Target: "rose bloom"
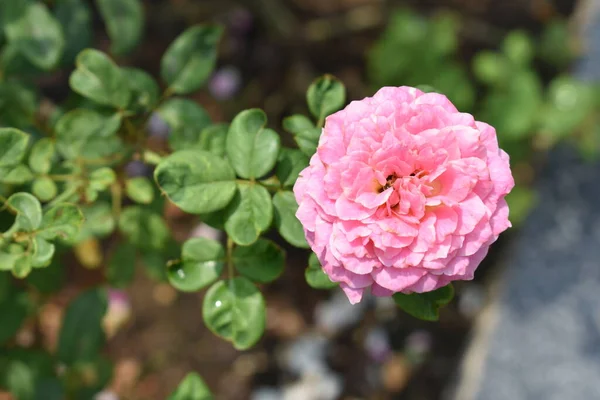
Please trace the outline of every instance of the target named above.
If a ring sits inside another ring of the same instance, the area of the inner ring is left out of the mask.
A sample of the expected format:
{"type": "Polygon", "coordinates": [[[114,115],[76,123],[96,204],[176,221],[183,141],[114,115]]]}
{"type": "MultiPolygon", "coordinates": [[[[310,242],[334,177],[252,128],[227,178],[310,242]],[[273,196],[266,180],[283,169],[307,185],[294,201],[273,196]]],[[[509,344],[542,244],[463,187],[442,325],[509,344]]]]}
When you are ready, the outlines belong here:
{"type": "Polygon", "coordinates": [[[507,204],[504,198],[514,186],[507,154],[498,147],[495,129],[465,113],[460,113],[444,95],[424,92],[410,87],[383,87],[372,97],[350,103],[345,109],[329,116],[326,120],[316,153],[312,156],[309,166],[301,172],[293,191],[299,206],[296,216],[303,225],[308,243],[319,258],[324,271],[332,281],[338,282],[352,303],[358,303],[368,287],[374,296],[389,296],[397,292],[408,293],[432,291],[456,280],[472,280],[476,269],[499,234],[510,227],[507,204]]]}

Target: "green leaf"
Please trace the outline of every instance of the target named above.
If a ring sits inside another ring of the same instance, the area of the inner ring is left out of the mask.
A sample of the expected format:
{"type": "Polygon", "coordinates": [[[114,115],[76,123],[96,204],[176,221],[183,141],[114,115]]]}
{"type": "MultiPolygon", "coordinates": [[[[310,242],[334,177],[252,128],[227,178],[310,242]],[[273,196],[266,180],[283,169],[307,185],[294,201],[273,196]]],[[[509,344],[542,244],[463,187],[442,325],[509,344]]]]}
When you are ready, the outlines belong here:
{"type": "Polygon", "coordinates": [[[131,94],[129,88],[129,84],[126,77],[115,63],[103,53],[97,50],[89,49],[85,49],[77,56],[76,63],[77,68],[70,76],[69,82],[72,89],[83,96],[103,105],[112,106],[122,109],[124,109],[128,106],[131,94]]]}
{"type": "Polygon", "coordinates": [[[20,163],[26,151],[29,139],[29,136],[25,133],[19,130],[12,128],[0,128],[0,167],[9,167],[14,166],[20,163]]]}
{"type": "Polygon", "coordinates": [[[225,229],[229,236],[236,244],[243,245],[249,245],[256,241],[262,232],[266,231],[270,227],[273,216],[273,209],[270,196],[267,189],[257,184],[247,183],[240,183],[233,199],[225,210],[226,217],[225,229]]]}
{"type": "Polygon", "coordinates": [[[43,294],[50,294],[55,293],[62,289],[66,279],[66,269],[60,257],[54,257],[49,266],[41,268],[33,267],[35,268],[27,278],[27,283],[35,288],[43,294]]]}
{"type": "Polygon", "coordinates": [[[487,122],[496,128],[501,146],[505,141],[518,140],[533,134],[542,102],[542,87],[538,76],[530,70],[522,70],[513,73],[508,81],[504,85],[500,86],[485,98],[481,112],[481,119],[487,122]]]}
{"type": "Polygon", "coordinates": [[[163,79],[174,93],[181,94],[189,93],[198,89],[203,85],[214,69],[217,55],[217,46],[222,34],[222,28],[215,26],[195,26],[188,29],[175,39],[164,54],[161,61],[161,75],[163,79]]]}
{"type": "Polygon", "coordinates": [[[124,235],[136,246],[141,249],[158,250],[163,248],[170,236],[170,231],[161,215],[147,208],[143,208],[139,206],[132,206],[123,210],[120,216],[119,223],[119,228],[124,235]]]}
{"type": "Polygon", "coordinates": [[[283,119],[283,128],[294,135],[294,139],[301,151],[309,157],[311,157],[316,151],[322,129],[314,126],[308,118],[302,115],[293,115],[283,119]]]}
{"type": "Polygon", "coordinates": [[[163,159],[154,172],[155,180],[160,188],[175,205],[189,213],[207,213],[224,208],[231,200],[236,192],[235,173],[225,160],[205,151],[199,150],[189,151],[178,151],[163,159]]]}
{"type": "Polygon", "coordinates": [[[68,159],[85,158],[93,159],[105,157],[120,151],[123,149],[121,140],[115,135],[121,124],[121,116],[115,113],[109,116],[95,111],[84,109],[77,109],[66,113],[59,119],[56,125],[56,142],[57,148],[61,155],[68,159]]]}
{"type": "MultiPolygon", "coordinates": [[[[33,124],[38,106],[36,93],[33,89],[15,81],[0,82],[0,121],[2,125],[11,126],[17,128],[30,128],[33,124]]],[[[6,149],[0,144],[0,155],[6,149]]],[[[4,66],[4,73],[9,73],[4,66]]]]}
{"type": "Polygon", "coordinates": [[[23,249],[18,245],[14,245],[21,249],[21,253],[11,252],[5,252],[0,249],[0,271],[13,271],[18,264],[23,261],[22,259],[27,257],[27,254],[23,252],[23,249]]]}
{"type": "Polygon", "coordinates": [[[448,285],[433,291],[424,293],[414,293],[410,294],[396,293],[392,296],[396,304],[407,313],[417,318],[428,321],[437,321],[439,318],[439,308],[449,303],[452,299],[454,295],[454,291],[453,286],[450,284],[448,285]]]}
{"type": "Polygon", "coordinates": [[[40,202],[32,195],[28,193],[16,193],[9,197],[6,203],[10,212],[17,214],[15,223],[19,231],[31,232],[37,229],[42,222],[42,211],[40,202]]]}
{"type": "Polygon", "coordinates": [[[109,359],[99,354],[94,360],[88,362],[77,364],[67,370],[71,373],[69,377],[74,382],[80,383],[76,387],[73,398],[79,400],[84,400],[93,399],[105,389],[109,386],[114,375],[113,363],[109,359]]]}
{"type": "Polygon", "coordinates": [[[4,272],[0,272],[0,305],[8,299],[12,292],[13,287],[10,276],[8,273],[4,272]]]}
{"type": "Polygon", "coordinates": [[[42,138],[36,142],[32,147],[29,159],[29,164],[32,170],[33,171],[39,174],[47,174],[51,168],[55,153],[55,145],[53,140],[49,138],[42,138]]]}
{"type": "Polygon", "coordinates": [[[322,268],[317,257],[314,253],[311,253],[309,257],[308,266],[305,272],[305,279],[309,286],[316,289],[330,289],[338,286],[338,283],[331,281],[322,268]]]}
{"type": "Polygon", "coordinates": [[[321,121],[330,114],[342,108],[346,99],[346,91],[344,85],[336,77],[329,75],[324,75],[313,82],[310,86],[307,92],[307,101],[309,109],[313,116],[321,121]]]}
{"type": "Polygon", "coordinates": [[[12,272],[14,276],[20,279],[27,277],[32,270],[32,258],[31,254],[27,252],[23,254],[23,256],[16,260],[13,266],[12,272]]]}
{"type": "Polygon", "coordinates": [[[540,121],[542,133],[546,133],[558,139],[562,138],[574,133],[594,111],[597,107],[594,98],[594,87],[587,82],[580,81],[575,78],[567,76],[561,76],[551,80],[548,90],[546,103],[543,107],[540,117],[540,121]]]}
{"type": "Polygon", "coordinates": [[[84,223],[81,228],[79,234],[68,242],[72,244],[79,243],[94,237],[101,238],[108,236],[115,230],[116,222],[113,216],[111,206],[106,202],[97,202],[93,204],[82,208],[81,210],[84,217],[84,223]]]}
{"type": "Polygon", "coordinates": [[[35,375],[33,369],[25,363],[21,361],[15,360],[16,361],[11,361],[6,369],[4,379],[6,383],[6,388],[10,390],[10,393],[20,400],[29,400],[33,399],[35,387],[35,375]]]}
{"type": "Polygon", "coordinates": [[[455,14],[442,11],[433,15],[430,21],[429,34],[428,40],[431,42],[431,49],[427,49],[434,53],[438,57],[452,56],[457,50],[459,42],[458,34],[460,29],[461,22],[455,14]]]}
{"type": "Polygon", "coordinates": [[[61,25],[50,13],[45,5],[41,3],[30,3],[27,7],[25,13],[18,19],[13,20],[6,24],[5,29],[7,37],[11,43],[16,45],[24,56],[35,65],[43,69],[48,70],[54,67],[59,61],[64,49],[64,38],[61,25]]]}
{"type": "Polygon", "coordinates": [[[545,24],[537,49],[542,60],[559,68],[562,70],[570,64],[575,56],[575,52],[573,48],[573,43],[568,21],[560,18],[553,18],[545,24]]]}
{"type": "Polygon", "coordinates": [[[43,239],[51,240],[58,238],[67,241],[73,240],[77,235],[84,221],[83,215],[80,209],[76,206],[72,204],[67,204],[63,203],[56,206],[44,213],[41,225],[38,234],[43,239]]]}
{"type": "Polygon", "coordinates": [[[217,282],[208,290],[204,298],[202,312],[206,326],[215,334],[233,343],[234,347],[239,350],[246,350],[253,346],[262,336],[265,328],[265,304],[262,294],[250,281],[242,277],[237,277],[230,280],[217,282]]]}
{"type": "Polygon", "coordinates": [[[122,73],[128,81],[131,97],[130,103],[128,109],[138,113],[153,110],[159,100],[160,94],[160,90],[157,83],[151,75],[140,69],[132,68],[121,68],[122,73]]]}
{"type": "Polygon", "coordinates": [[[66,277],[66,269],[64,266],[63,262],[60,257],[54,256],[49,266],[41,268],[35,267],[33,271],[27,277],[27,283],[43,294],[45,295],[55,293],[62,289],[64,285],[66,277]]]}
{"type": "Polygon", "coordinates": [[[108,304],[106,291],[96,288],[83,292],[70,303],[66,312],[59,335],[57,353],[57,358],[69,366],[79,362],[90,362],[96,359],[103,346],[105,338],[102,326],[102,320],[107,310],[108,304]]]}
{"type": "MultiPolygon", "coordinates": [[[[22,54],[18,45],[13,43],[7,43],[2,49],[0,53],[0,68],[2,69],[4,78],[34,78],[45,73],[45,71],[32,63],[22,54]]],[[[18,84],[15,80],[11,82],[5,82],[5,84],[15,83],[18,84]]],[[[19,128],[23,126],[15,126],[19,128]]]]}
{"type": "MultiPolygon", "coordinates": [[[[164,267],[167,265],[168,261],[172,259],[172,257],[166,254],[162,251],[144,251],[141,255],[142,264],[147,274],[152,280],[160,282],[168,282],[167,269],[164,267]]],[[[179,256],[174,253],[173,258],[179,256]]]]}
{"type": "Polygon", "coordinates": [[[236,246],[232,254],[234,266],[240,274],[255,282],[264,283],[272,282],[281,275],[285,267],[285,254],[284,250],[271,241],[266,239],[261,238],[249,246],[236,246]]]}
{"type": "Polygon", "coordinates": [[[123,242],[125,243],[119,243],[111,258],[106,272],[109,283],[114,287],[124,287],[130,284],[134,278],[136,262],[136,248],[129,243],[123,242]]]}
{"type": "Polygon", "coordinates": [[[226,141],[226,153],[235,171],[240,177],[248,179],[260,178],[269,172],[275,165],[279,151],[280,145],[280,139],[278,134],[274,131],[265,127],[267,120],[266,114],[261,109],[249,109],[241,112],[234,118],[229,129],[226,141]]]}
{"type": "Polygon", "coordinates": [[[9,295],[2,301],[0,303],[0,345],[2,345],[14,336],[25,320],[29,312],[30,306],[31,306],[29,298],[25,292],[17,292],[9,295]]]}
{"type": "Polygon", "coordinates": [[[292,192],[288,191],[283,191],[275,194],[273,198],[273,204],[275,212],[275,225],[283,238],[291,244],[297,247],[304,248],[309,248],[302,225],[295,215],[298,209],[298,205],[292,192]]]}
{"type": "Polygon", "coordinates": [[[105,190],[116,181],[116,174],[112,168],[106,167],[102,167],[95,170],[89,174],[89,185],[92,189],[96,190],[101,191],[105,190]]]}
{"type": "Polygon", "coordinates": [[[139,0],[96,0],[97,6],[106,26],[111,42],[110,52],[116,55],[123,55],[132,51],[140,40],[143,32],[144,24],[144,16],[142,4],[139,0]]]}
{"type": "Polygon", "coordinates": [[[192,238],[185,242],[182,249],[181,262],[170,267],[168,271],[168,277],[171,284],[180,291],[191,292],[197,291],[211,284],[217,280],[221,274],[225,264],[225,252],[222,246],[219,242],[205,238],[192,238]]]}
{"type": "Polygon", "coordinates": [[[534,45],[531,38],[526,32],[519,30],[513,30],[505,38],[502,44],[502,49],[505,55],[514,63],[521,66],[529,64],[532,60],[535,54],[534,45]]]}
{"type": "Polygon", "coordinates": [[[165,102],[156,110],[162,119],[166,122],[170,129],[169,144],[173,150],[186,150],[199,147],[200,135],[201,131],[210,125],[211,121],[207,112],[199,105],[195,102],[191,100],[179,98],[174,98],[165,102]]]}
{"type": "Polygon", "coordinates": [[[39,379],[36,383],[34,400],[61,400],[65,398],[62,382],[58,378],[50,377],[39,379]]]}
{"type": "Polygon", "coordinates": [[[78,53],[91,45],[93,37],[92,14],[90,7],[86,1],[76,0],[57,0],[54,11],[57,19],[61,24],[65,39],[66,44],[63,57],[63,64],[67,65],[71,65],[74,61],[78,53]]]}
{"type": "Polygon", "coordinates": [[[197,373],[189,373],[179,385],[177,389],[169,396],[167,400],[213,400],[214,398],[208,387],[202,379],[197,373]]]}
{"type": "Polygon", "coordinates": [[[309,158],[301,151],[294,149],[282,148],[280,153],[276,171],[276,175],[283,187],[288,188],[293,187],[299,175],[299,173],[309,165],[309,158]]]}
{"type": "Polygon", "coordinates": [[[31,171],[26,165],[21,164],[13,167],[0,168],[0,182],[8,184],[20,185],[28,182],[32,180],[34,176],[31,171]]]}
{"type": "Polygon", "coordinates": [[[144,177],[137,177],[126,180],[126,193],[129,198],[138,203],[143,204],[149,204],[153,201],[154,197],[154,187],[152,182],[148,178],[144,177]]]}
{"type": "Polygon", "coordinates": [[[34,180],[32,184],[32,192],[39,200],[43,202],[47,202],[53,199],[57,195],[58,189],[56,184],[51,178],[47,177],[41,177],[34,180]]]}
{"type": "Polygon", "coordinates": [[[203,129],[200,134],[199,143],[200,148],[209,152],[219,157],[225,157],[226,151],[226,140],[229,127],[227,124],[214,124],[203,129]]]}
{"type": "Polygon", "coordinates": [[[51,262],[55,252],[55,245],[50,243],[38,236],[35,236],[33,240],[33,252],[31,262],[32,268],[38,268],[47,267],[51,262]]]}
{"type": "Polygon", "coordinates": [[[224,225],[226,221],[226,217],[225,210],[223,209],[213,212],[209,213],[199,214],[199,217],[201,221],[209,226],[214,228],[218,230],[225,231],[224,225]]]}
{"type": "Polygon", "coordinates": [[[294,135],[299,135],[305,131],[310,130],[315,128],[315,126],[309,118],[303,115],[299,114],[294,114],[296,115],[289,116],[283,119],[282,125],[285,130],[290,133],[294,135]]]}

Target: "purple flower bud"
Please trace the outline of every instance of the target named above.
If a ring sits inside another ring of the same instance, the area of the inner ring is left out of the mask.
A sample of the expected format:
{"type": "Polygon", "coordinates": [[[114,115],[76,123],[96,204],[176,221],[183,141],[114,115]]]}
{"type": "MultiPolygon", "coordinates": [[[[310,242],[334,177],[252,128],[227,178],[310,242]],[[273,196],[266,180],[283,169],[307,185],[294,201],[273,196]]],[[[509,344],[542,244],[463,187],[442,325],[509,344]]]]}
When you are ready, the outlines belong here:
{"type": "Polygon", "coordinates": [[[150,118],[148,122],[148,132],[150,136],[152,136],[166,139],[169,135],[170,129],[167,123],[162,119],[158,113],[153,113],[150,118]]]}
{"type": "Polygon", "coordinates": [[[145,164],[141,161],[136,160],[126,164],[125,171],[128,177],[148,176],[147,177],[151,176],[152,170],[149,166],[145,164]]]}
{"type": "Polygon", "coordinates": [[[219,100],[226,100],[234,96],[239,90],[241,83],[241,73],[234,67],[228,66],[220,69],[214,73],[209,83],[209,90],[214,97],[219,100]]]}

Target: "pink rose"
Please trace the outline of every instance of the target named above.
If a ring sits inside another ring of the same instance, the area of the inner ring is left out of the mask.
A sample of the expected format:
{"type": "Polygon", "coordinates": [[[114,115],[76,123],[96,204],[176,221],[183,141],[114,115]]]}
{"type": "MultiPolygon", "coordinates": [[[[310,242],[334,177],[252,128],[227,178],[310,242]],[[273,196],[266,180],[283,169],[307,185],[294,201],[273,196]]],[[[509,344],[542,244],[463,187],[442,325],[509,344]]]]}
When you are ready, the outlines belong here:
{"type": "Polygon", "coordinates": [[[433,93],[424,93],[412,87],[383,87],[372,97],[350,103],[345,109],[328,117],[317,148],[308,167],[301,172],[293,191],[299,206],[296,216],[303,225],[308,242],[331,280],[338,282],[352,303],[360,302],[366,287],[376,296],[389,296],[397,292],[407,293],[432,291],[456,280],[469,280],[499,234],[510,227],[507,204],[504,198],[514,186],[507,154],[498,147],[495,129],[465,113],[460,113],[444,95],[433,93]]]}

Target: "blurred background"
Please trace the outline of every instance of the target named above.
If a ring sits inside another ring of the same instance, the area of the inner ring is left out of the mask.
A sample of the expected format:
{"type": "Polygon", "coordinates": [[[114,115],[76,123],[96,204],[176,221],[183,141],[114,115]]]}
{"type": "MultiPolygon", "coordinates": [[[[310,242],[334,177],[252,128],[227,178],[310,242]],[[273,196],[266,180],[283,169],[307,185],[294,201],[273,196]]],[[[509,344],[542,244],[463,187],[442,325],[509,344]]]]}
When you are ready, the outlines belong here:
{"type": "MultiPolygon", "coordinates": [[[[110,339],[105,353],[115,362],[114,374],[98,399],[165,399],[188,371],[198,371],[219,399],[284,400],[385,399],[469,399],[464,382],[485,381],[484,362],[472,364],[463,355],[471,354],[473,344],[485,352],[487,344],[480,340],[480,330],[491,325],[484,310],[504,295],[495,283],[506,280],[504,270],[515,242],[536,233],[519,234],[531,210],[543,202],[536,185],[554,147],[563,140],[583,161],[592,162],[600,147],[600,91],[573,74],[600,71],[600,64],[586,64],[585,58],[599,42],[585,42],[585,32],[598,8],[598,2],[566,0],[184,0],[145,0],[146,20],[145,37],[134,53],[116,58],[121,65],[133,65],[159,76],[160,58],[173,39],[191,24],[213,22],[227,28],[219,49],[218,66],[207,87],[192,97],[217,121],[228,121],[243,108],[261,107],[289,145],[294,141],[281,130],[280,120],[293,113],[306,111],[305,92],[312,80],[324,73],[336,75],[347,87],[349,101],[371,95],[382,85],[408,85],[446,94],[459,108],[496,127],[502,147],[509,152],[517,186],[509,198],[514,228],[497,242],[472,281],[456,284],[457,298],[442,311],[439,323],[422,322],[400,312],[390,299],[370,299],[352,307],[340,292],[313,291],[305,282],[304,271],[307,261],[305,252],[287,248],[289,264],[283,277],[265,289],[268,310],[266,335],[254,349],[240,353],[205,329],[200,316],[202,294],[178,294],[159,273],[138,272],[132,287],[111,291],[109,314],[105,320],[110,339]]],[[[90,240],[79,245],[66,270],[54,265],[27,278],[34,284],[66,287],[51,295],[38,320],[26,325],[16,337],[24,345],[38,335],[48,347],[54,346],[65,305],[80,288],[100,279],[96,268],[104,262],[101,244],[90,240]]],[[[164,212],[178,240],[193,235],[217,235],[209,227],[168,205],[164,212]]],[[[49,103],[67,99],[69,67],[40,78],[37,84],[49,103]]],[[[93,47],[109,52],[109,41],[95,7],[93,47]]],[[[168,125],[157,116],[151,123],[152,139],[159,147],[168,135],[168,125]]],[[[530,391],[515,395],[482,395],[477,399],[548,399],[530,391]]],[[[566,395],[565,399],[585,398],[566,395]]]]}

